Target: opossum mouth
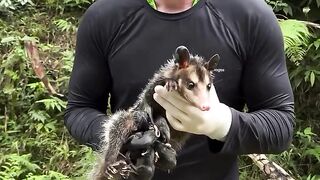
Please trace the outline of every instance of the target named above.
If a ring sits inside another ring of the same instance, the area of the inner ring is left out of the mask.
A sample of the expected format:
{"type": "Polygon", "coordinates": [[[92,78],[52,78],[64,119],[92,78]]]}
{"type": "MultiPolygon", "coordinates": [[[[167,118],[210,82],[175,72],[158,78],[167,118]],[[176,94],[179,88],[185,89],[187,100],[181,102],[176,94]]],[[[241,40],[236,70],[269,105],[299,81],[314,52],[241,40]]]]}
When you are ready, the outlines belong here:
{"type": "Polygon", "coordinates": [[[185,95],[185,99],[194,106],[199,108],[195,102],[190,99],[187,95],[185,95]]]}

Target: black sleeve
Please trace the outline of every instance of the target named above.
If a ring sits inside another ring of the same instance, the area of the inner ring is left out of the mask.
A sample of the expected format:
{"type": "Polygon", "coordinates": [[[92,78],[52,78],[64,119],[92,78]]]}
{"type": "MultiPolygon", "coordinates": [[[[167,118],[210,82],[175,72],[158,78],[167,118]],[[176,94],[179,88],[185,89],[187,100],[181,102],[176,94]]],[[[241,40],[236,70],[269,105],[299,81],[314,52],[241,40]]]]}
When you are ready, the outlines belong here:
{"type": "Polygon", "coordinates": [[[81,143],[90,146],[95,149],[97,149],[99,145],[99,133],[101,130],[101,123],[106,117],[107,102],[108,96],[110,90],[111,82],[105,49],[107,45],[108,30],[104,29],[100,22],[101,22],[101,14],[95,11],[97,4],[95,4],[89,8],[84,15],[79,27],[77,34],[77,38],[75,59],[70,81],[69,85],[68,102],[64,117],[66,126],[72,136],[81,143]]]}
{"type": "Polygon", "coordinates": [[[248,41],[244,42],[247,56],[244,65],[242,80],[242,90],[249,112],[241,112],[231,108],[232,114],[232,122],[231,127],[226,139],[225,143],[218,142],[214,140],[210,141],[211,149],[215,152],[237,154],[262,153],[278,153],[287,149],[291,142],[293,134],[294,118],[294,106],[293,95],[287,72],[284,53],[283,38],[276,18],[271,10],[267,6],[257,13],[256,17],[250,17],[249,30],[246,37],[241,39],[248,39],[248,41]]]}

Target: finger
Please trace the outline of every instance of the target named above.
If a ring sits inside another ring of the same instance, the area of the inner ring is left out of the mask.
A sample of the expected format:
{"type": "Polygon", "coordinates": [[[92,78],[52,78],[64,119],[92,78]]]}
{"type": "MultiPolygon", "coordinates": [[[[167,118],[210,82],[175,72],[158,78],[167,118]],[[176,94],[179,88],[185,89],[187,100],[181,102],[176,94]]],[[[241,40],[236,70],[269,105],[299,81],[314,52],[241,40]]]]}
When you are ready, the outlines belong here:
{"type": "Polygon", "coordinates": [[[171,115],[167,113],[166,112],[166,116],[168,121],[172,127],[176,130],[181,131],[185,131],[185,129],[182,123],[177,119],[171,115]]]}
{"type": "Polygon", "coordinates": [[[185,112],[181,110],[183,108],[179,108],[176,104],[172,104],[162,97],[155,93],[154,96],[155,101],[161,105],[166,111],[168,113],[175,117],[175,118],[180,120],[183,121],[187,122],[191,121],[188,119],[190,119],[186,112],[185,112]]]}
{"type": "MultiPolygon", "coordinates": [[[[195,109],[197,109],[192,105],[185,99],[176,92],[167,92],[165,88],[162,86],[156,86],[155,89],[154,99],[164,108],[172,114],[173,114],[176,112],[182,112],[186,114],[187,114],[195,109]],[[161,101],[159,101],[155,98],[160,97],[164,99],[166,101],[159,100],[161,101]],[[170,103],[171,104],[170,106],[166,103],[170,103]],[[176,108],[172,108],[173,105],[176,108]],[[179,110],[181,111],[177,111],[178,110],[179,110]]],[[[176,117],[179,119],[181,118],[176,117]]]]}
{"type": "Polygon", "coordinates": [[[180,100],[186,103],[188,103],[185,98],[184,98],[176,91],[167,91],[167,90],[164,86],[158,85],[154,88],[155,92],[155,93],[159,94],[162,97],[169,97],[170,95],[170,99],[167,100],[172,103],[172,101],[179,99],[180,100]]]}

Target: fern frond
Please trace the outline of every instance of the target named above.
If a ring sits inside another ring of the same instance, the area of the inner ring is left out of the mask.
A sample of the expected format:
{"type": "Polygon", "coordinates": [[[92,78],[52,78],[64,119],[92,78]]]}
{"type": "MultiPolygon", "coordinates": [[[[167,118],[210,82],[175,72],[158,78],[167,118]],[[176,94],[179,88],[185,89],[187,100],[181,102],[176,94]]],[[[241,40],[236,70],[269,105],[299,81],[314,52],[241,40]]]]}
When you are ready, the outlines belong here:
{"type": "Polygon", "coordinates": [[[285,49],[289,47],[289,46],[293,46],[306,45],[308,41],[311,34],[308,29],[306,24],[297,20],[291,19],[287,19],[289,20],[279,20],[280,27],[282,31],[285,42],[285,49]]]}
{"type": "Polygon", "coordinates": [[[306,24],[300,21],[291,19],[287,19],[289,20],[279,20],[280,27],[282,31],[284,40],[284,47],[286,56],[288,57],[290,61],[292,61],[296,63],[301,60],[302,60],[306,52],[307,47],[309,39],[311,35],[306,24]]]}
{"type": "Polygon", "coordinates": [[[293,62],[297,65],[301,64],[300,63],[299,61],[304,59],[305,56],[307,51],[305,50],[307,49],[299,46],[289,46],[286,50],[286,55],[289,60],[293,62]]]}

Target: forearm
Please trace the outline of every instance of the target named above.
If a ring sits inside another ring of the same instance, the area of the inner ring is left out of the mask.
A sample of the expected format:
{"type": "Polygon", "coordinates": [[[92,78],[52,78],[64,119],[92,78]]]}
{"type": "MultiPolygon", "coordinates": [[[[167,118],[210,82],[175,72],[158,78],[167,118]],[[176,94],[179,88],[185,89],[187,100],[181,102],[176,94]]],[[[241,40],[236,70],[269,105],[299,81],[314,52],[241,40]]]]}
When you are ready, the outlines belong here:
{"type": "Polygon", "coordinates": [[[102,28],[101,27],[101,14],[96,13],[96,5],[89,8],[83,17],[77,32],[77,40],[75,58],[69,84],[68,95],[68,103],[64,118],[66,126],[70,133],[76,140],[93,148],[94,149],[98,149],[100,141],[99,134],[102,128],[101,123],[106,117],[105,113],[107,108],[107,101],[110,90],[111,77],[109,73],[109,68],[106,62],[107,58],[105,55],[104,49],[107,45],[107,38],[109,33],[102,28]],[[101,33],[102,30],[104,34],[101,33]]]}
{"type": "MultiPolygon", "coordinates": [[[[279,153],[287,149],[290,144],[292,140],[294,123],[294,117],[293,104],[288,104],[281,107],[282,108],[267,109],[255,111],[256,112],[246,113],[242,112],[232,109],[232,114],[233,118],[229,133],[224,144],[222,144],[222,148],[220,153],[237,154],[262,153],[279,153]]],[[[214,142],[211,142],[211,146],[215,144],[214,142]]]]}
{"type": "Polygon", "coordinates": [[[97,110],[90,108],[85,107],[81,108],[73,107],[68,107],[65,113],[64,118],[64,122],[70,134],[79,142],[88,146],[89,146],[95,150],[99,149],[100,146],[101,136],[100,136],[102,128],[102,121],[106,119],[106,115],[97,110]]]}

